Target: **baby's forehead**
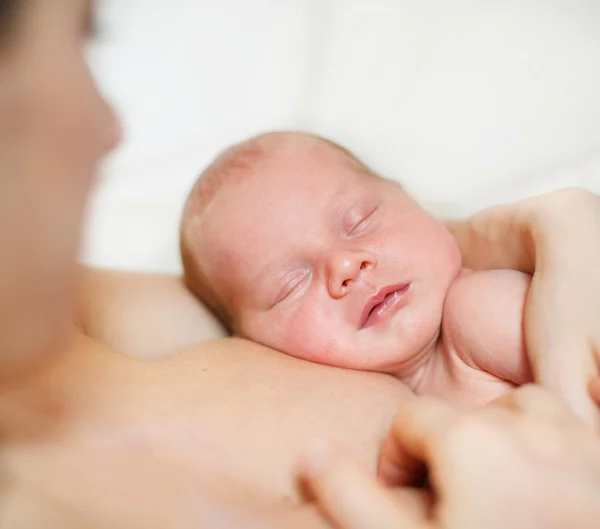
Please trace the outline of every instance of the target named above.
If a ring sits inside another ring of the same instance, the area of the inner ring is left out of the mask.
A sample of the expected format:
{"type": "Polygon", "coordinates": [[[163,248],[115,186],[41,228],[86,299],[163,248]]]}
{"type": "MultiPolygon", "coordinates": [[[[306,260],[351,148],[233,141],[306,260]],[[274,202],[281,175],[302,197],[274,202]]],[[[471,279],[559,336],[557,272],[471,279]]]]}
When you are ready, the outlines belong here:
{"type": "MultiPolygon", "coordinates": [[[[321,208],[317,207],[323,195],[335,195],[342,191],[352,190],[352,182],[364,178],[366,173],[350,153],[321,139],[288,137],[284,143],[279,140],[245,145],[226,153],[215,163],[210,176],[215,183],[206,187],[211,191],[212,198],[204,211],[203,222],[208,231],[220,235],[226,231],[238,230],[244,227],[248,230],[264,223],[282,222],[282,227],[289,215],[304,215],[309,208],[314,216],[321,208]]],[[[255,230],[254,237],[259,235],[255,230]]]]}
{"type": "Polygon", "coordinates": [[[300,148],[287,152],[279,152],[275,151],[266,155],[254,168],[253,173],[244,182],[248,189],[277,190],[285,192],[306,190],[308,192],[318,192],[323,189],[343,182],[348,185],[357,178],[360,171],[343,153],[336,152],[332,147],[319,145],[312,148],[300,148]]]}

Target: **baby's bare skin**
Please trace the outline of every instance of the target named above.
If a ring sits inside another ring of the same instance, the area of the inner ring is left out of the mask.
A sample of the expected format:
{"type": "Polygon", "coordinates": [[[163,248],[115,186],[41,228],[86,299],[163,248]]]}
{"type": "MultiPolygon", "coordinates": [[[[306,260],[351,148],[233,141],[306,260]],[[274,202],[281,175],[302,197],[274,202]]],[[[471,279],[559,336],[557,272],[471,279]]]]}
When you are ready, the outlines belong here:
{"type": "Polygon", "coordinates": [[[510,270],[497,270],[478,272],[465,270],[452,285],[445,300],[440,338],[419,370],[415,375],[403,380],[418,394],[438,397],[462,406],[475,406],[484,404],[503,394],[508,390],[533,380],[523,336],[523,314],[525,301],[531,278],[526,274],[510,270]]]}
{"type": "Polygon", "coordinates": [[[228,318],[236,333],[297,357],[328,365],[393,374],[419,394],[436,396],[462,404],[484,404],[512,387],[532,380],[522,334],[523,309],[530,276],[517,272],[493,271],[470,274],[462,269],[458,246],[443,224],[425,211],[397,184],[376,176],[344,149],[318,137],[296,133],[270,133],[232,147],[207,169],[190,195],[182,227],[183,252],[187,279],[203,300],[228,318]]]}

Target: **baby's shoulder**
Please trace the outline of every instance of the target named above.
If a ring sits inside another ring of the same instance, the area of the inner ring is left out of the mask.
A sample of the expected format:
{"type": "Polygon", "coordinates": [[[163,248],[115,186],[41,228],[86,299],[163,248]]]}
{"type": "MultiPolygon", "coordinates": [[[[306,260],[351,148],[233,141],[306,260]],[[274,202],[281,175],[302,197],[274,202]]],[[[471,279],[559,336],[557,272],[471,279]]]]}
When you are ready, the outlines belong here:
{"type": "Polygon", "coordinates": [[[479,272],[467,271],[458,277],[449,290],[445,300],[442,323],[442,338],[449,349],[466,363],[494,372],[498,369],[488,364],[500,354],[504,358],[508,355],[517,357],[523,349],[522,322],[526,296],[531,280],[531,276],[513,270],[495,270],[479,272]]]}
{"type": "Polygon", "coordinates": [[[518,271],[501,269],[497,270],[475,271],[464,269],[451,286],[446,297],[445,303],[450,309],[465,308],[474,304],[485,303],[499,301],[494,296],[501,295],[503,300],[505,296],[523,296],[527,293],[531,280],[531,276],[518,271]]]}
{"type": "Polygon", "coordinates": [[[464,270],[451,286],[445,299],[443,314],[442,331],[451,334],[465,329],[465,326],[475,326],[482,329],[486,329],[501,321],[507,316],[522,315],[525,299],[531,280],[531,276],[517,271],[509,270],[474,271],[464,270]]]}

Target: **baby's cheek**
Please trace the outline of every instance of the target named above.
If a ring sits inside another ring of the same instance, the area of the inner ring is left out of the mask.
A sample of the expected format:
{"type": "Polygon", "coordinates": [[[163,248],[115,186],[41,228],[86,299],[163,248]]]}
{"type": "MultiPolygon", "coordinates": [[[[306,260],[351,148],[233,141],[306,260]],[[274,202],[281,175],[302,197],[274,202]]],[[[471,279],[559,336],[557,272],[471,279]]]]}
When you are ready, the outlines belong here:
{"type": "Polygon", "coordinates": [[[343,366],[343,361],[339,354],[340,349],[336,334],[335,323],[325,320],[313,312],[299,310],[289,321],[282,337],[283,347],[280,348],[293,356],[317,363],[335,366],[343,366]]]}

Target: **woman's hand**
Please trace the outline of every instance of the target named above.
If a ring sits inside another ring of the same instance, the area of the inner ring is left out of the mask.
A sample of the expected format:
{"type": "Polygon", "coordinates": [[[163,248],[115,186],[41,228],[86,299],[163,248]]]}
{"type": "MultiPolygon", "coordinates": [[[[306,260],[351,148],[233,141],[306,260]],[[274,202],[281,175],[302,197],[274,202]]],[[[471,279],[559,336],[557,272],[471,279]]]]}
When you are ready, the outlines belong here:
{"type": "Polygon", "coordinates": [[[600,439],[576,419],[562,401],[538,386],[525,386],[502,397],[486,408],[474,411],[457,411],[440,402],[420,398],[402,407],[383,446],[380,461],[380,484],[367,472],[342,455],[322,450],[306,462],[301,473],[322,511],[335,527],[342,529],[527,529],[591,529],[597,527],[600,516],[600,439]],[[410,484],[424,466],[429,470],[430,493],[404,488],[393,491],[388,486],[410,484]]]}
{"type": "Polygon", "coordinates": [[[589,389],[590,393],[590,394],[593,400],[595,401],[596,405],[600,407],[600,377],[595,379],[590,383],[589,389]]]}
{"type": "Polygon", "coordinates": [[[600,427],[600,413],[589,396],[587,389],[590,380],[597,376],[600,351],[600,197],[590,192],[579,189],[566,189],[513,204],[495,207],[481,213],[464,222],[454,222],[447,224],[461,247],[466,266],[476,269],[510,268],[533,274],[524,316],[526,344],[535,379],[539,383],[563,396],[571,408],[590,424],[600,427]]]}

